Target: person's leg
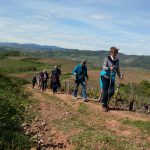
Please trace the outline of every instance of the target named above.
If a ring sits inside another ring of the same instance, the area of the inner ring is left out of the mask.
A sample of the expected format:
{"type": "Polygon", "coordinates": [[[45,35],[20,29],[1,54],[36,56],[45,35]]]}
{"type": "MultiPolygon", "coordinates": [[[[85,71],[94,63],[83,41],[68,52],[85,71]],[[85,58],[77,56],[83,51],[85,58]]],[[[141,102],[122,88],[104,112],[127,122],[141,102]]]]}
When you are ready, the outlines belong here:
{"type": "Polygon", "coordinates": [[[33,85],[33,89],[35,86],[36,82],[34,80],[33,85]]]}
{"type": "Polygon", "coordinates": [[[59,80],[58,78],[58,88],[61,88],[60,78],[59,80]]]}
{"type": "Polygon", "coordinates": [[[106,77],[101,76],[101,81],[103,85],[102,94],[102,104],[105,106],[107,106],[108,100],[108,95],[109,83],[110,85],[109,79],[105,78],[106,77]]]}
{"type": "Polygon", "coordinates": [[[45,81],[45,92],[47,88],[47,81],[45,81]]]}
{"type": "Polygon", "coordinates": [[[44,81],[44,91],[46,91],[46,81],[44,81]]]}
{"type": "Polygon", "coordinates": [[[75,81],[75,85],[74,92],[74,97],[77,97],[78,88],[80,83],[79,83],[75,81]]]}
{"type": "Polygon", "coordinates": [[[55,91],[57,94],[58,86],[57,81],[55,84],[55,91]]]}
{"type": "Polygon", "coordinates": [[[57,80],[57,92],[60,91],[61,87],[61,84],[59,78],[57,80]]]}
{"type": "Polygon", "coordinates": [[[42,91],[44,91],[44,81],[42,81],[42,91]]]}
{"type": "Polygon", "coordinates": [[[100,86],[100,91],[99,98],[99,102],[102,102],[102,98],[103,90],[103,85],[102,80],[100,75],[100,82],[99,80],[100,86]]]}
{"type": "Polygon", "coordinates": [[[82,90],[82,94],[83,100],[85,100],[86,102],[87,98],[86,90],[86,86],[85,82],[81,82],[82,90]]]}
{"type": "Polygon", "coordinates": [[[40,91],[42,87],[42,82],[41,79],[39,83],[40,83],[39,86],[40,91]]]}
{"type": "Polygon", "coordinates": [[[52,85],[53,94],[55,94],[57,91],[57,85],[54,81],[52,85]]]}
{"type": "Polygon", "coordinates": [[[115,91],[115,84],[116,83],[112,82],[111,83],[109,94],[109,99],[114,95],[115,91]]]}
{"type": "Polygon", "coordinates": [[[51,80],[51,88],[54,95],[55,93],[55,86],[53,82],[51,80]]]}

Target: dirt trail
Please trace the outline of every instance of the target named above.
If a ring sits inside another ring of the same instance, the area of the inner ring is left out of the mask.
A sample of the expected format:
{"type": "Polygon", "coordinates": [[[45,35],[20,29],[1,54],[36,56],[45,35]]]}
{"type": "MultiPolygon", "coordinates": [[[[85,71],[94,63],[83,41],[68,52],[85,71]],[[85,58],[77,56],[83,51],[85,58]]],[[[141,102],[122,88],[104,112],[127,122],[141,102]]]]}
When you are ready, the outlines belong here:
{"type": "MultiPolygon", "coordinates": [[[[76,111],[79,106],[81,103],[85,103],[91,111],[95,112],[97,114],[95,115],[99,114],[104,117],[102,118],[106,118],[108,119],[103,122],[103,127],[109,129],[114,135],[125,136],[129,136],[133,134],[134,132],[134,135],[138,135],[140,131],[136,129],[126,125],[125,130],[121,130],[120,127],[125,127],[117,120],[129,119],[136,120],[149,121],[150,117],[142,114],[130,112],[128,111],[119,110],[119,111],[115,110],[107,112],[103,112],[100,106],[100,104],[92,101],[90,101],[86,103],[81,101],[81,99],[75,100],[74,100],[72,96],[67,94],[57,94],[53,95],[53,93],[48,90],[45,92],[43,92],[37,89],[38,88],[32,89],[31,85],[27,85],[26,87],[27,91],[31,93],[32,94],[32,98],[37,99],[39,102],[39,110],[41,118],[42,118],[48,123],[48,127],[47,134],[44,135],[45,136],[45,140],[47,140],[49,135],[48,134],[49,133],[53,135],[52,143],[54,143],[54,145],[61,145],[62,143],[62,147],[57,147],[55,148],[62,149],[71,150],[75,148],[70,141],[69,137],[78,134],[80,131],[80,129],[74,129],[69,133],[65,133],[61,131],[60,131],[51,124],[51,121],[59,119],[64,119],[64,118],[69,116],[70,115],[65,107],[58,107],[54,104],[49,101],[48,102],[49,97],[56,97],[64,103],[65,103],[69,106],[74,110],[76,111]]],[[[85,118],[86,122],[90,124],[94,123],[95,124],[100,124],[102,123],[98,121],[97,116],[94,116],[89,120],[87,115],[87,118],[85,118]]],[[[149,141],[150,139],[146,139],[149,141]]]]}
{"type": "MultiPolygon", "coordinates": [[[[94,110],[92,111],[98,111],[96,112],[102,113],[106,115],[110,115],[110,114],[118,118],[119,120],[119,118],[122,119],[126,119],[130,118],[128,119],[139,120],[146,121],[150,120],[150,116],[146,116],[146,115],[138,113],[126,111],[127,110],[112,110],[107,113],[102,111],[100,104],[97,102],[94,103],[92,99],[91,102],[89,99],[89,102],[85,103],[92,109],[94,110]]],[[[73,100],[73,97],[70,95],[66,94],[62,93],[64,94],[56,94],[55,96],[61,99],[61,100],[66,102],[74,107],[77,107],[81,102],[82,104],[82,99],[73,100]]],[[[53,95],[53,93],[48,90],[47,89],[46,94],[51,95],[53,95]]]]}
{"type": "MultiPolygon", "coordinates": [[[[38,113],[38,119],[39,121],[42,117],[42,124],[47,124],[47,127],[46,132],[43,132],[39,131],[41,135],[44,140],[44,142],[47,147],[47,144],[49,148],[46,148],[46,150],[57,149],[61,149],[70,150],[74,149],[74,148],[73,144],[72,146],[68,138],[68,135],[63,133],[55,128],[51,123],[53,120],[58,119],[64,118],[69,113],[64,109],[62,109],[51,103],[47,101],[47,98],[41,93],[40,93],[38,89],[33,89],[29,86],[27,86],[26,89],[31,95],[31,97],[37,100],[38,100],[38,109],[37,107],[38,113]]],[[[41,146],[40,149],[42,149],[41,146]]]]}

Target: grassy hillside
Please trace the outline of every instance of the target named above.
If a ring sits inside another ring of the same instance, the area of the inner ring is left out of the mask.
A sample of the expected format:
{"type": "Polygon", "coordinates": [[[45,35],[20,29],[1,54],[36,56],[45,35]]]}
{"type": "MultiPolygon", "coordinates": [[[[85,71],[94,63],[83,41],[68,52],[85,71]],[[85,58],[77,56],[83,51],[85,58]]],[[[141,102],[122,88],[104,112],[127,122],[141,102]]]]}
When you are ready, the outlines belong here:
{"type": "MultiPolygon", "coordinates": [[[[66,49],[58,47],[50,46],[43,46],[31,44],[13,44],[9,43],[7,44],[0,44],[0,57],[5,57],[11,55],[20,55],[33,57],[48,58],[59,58],[68,59],[70,60],[79,61],[83,59],[86,59],[91,66],[100,68],[102,65],[102,64],[104,57],[108,56],[108,51],[97,51],[83,50],[85,51],[74,49],[66,49]],[[12,54],[11,51],[11,50],[13,50],[12,54]]],[[[150,70],[150,65],[149,67],[150,61],[150,56],[143,56],[131,55],[119,54],[120,62],[121,66],[125,67],[129,67],[141,69],[145,69],[150,70]]]]}

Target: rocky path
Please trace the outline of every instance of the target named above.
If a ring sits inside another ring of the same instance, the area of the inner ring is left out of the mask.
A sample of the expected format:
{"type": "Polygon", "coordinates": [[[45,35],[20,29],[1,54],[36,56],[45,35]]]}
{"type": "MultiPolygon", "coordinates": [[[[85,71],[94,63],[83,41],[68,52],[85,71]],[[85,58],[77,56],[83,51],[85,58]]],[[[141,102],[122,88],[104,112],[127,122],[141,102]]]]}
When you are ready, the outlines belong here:
{"type": "MultiPolygon", "coordinates": [[[[129,119],[131,120],[146,121],[150,121],[150,117],[142,114],[125,111],[121,110],[117,111],[118,110],[114,110],[107,112],[103,112],[100,106],[100,104],[92,101],[86,103],[81,101],[81,99],[73,100],[72,96],[67,94],[57,94],[53,95],[53,93],[48,90],[44,93],[36,88],[32,89],[30,85],[26,85],[26,90],[31,94],[31,98],[37,100],[38,104],[36,108],[31,108],[37,110],[37,117],[33,121],[31,125],[24,124],[23,127],[27,133],[25,134],[30,134],[36,146],[37,147],[33,149],[47,149],[45,150],[54,149],[62,149],[71,150],[76,148],[76,145],[72,142],[71,137],[76,136],[84,130],[84,126],[88,127],[97,128],[98,132],[100,129],[104,130],[108,130],[111,134],[115,136],[119,139],[120,135],[130,140],[134,138],[135,142],[140,144],[143,142],[139,140],[143,135],[139,129],[134,127],[122,124],[121,121],[129,119]],[[73,118],[73,116],[80,116],[72,121],[77,122],[81,121],[84,125],[80,127],[76,127],[76,124],[71,125],[69,121],[64,125],[68,119],[73,118]]],[[[144,135],[144,140],[150,143],[150,139],[148,135],[144,135]]],[[[98,148],[107,148],[108,145],[102,144],[98,148]]]]}

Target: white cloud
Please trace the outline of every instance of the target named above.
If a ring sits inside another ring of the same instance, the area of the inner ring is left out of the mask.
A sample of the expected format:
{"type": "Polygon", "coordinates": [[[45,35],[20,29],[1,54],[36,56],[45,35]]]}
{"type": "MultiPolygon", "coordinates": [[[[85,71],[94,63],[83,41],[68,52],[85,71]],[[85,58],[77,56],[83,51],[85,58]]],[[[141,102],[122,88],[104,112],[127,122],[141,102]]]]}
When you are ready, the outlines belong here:
{"type": "Polygon", "coordinates": [[[104,20],[112,18],[111,17],[106,15],[98,14],[92,14],[89,16],[91,19],[98,20],[104,20]]]}

